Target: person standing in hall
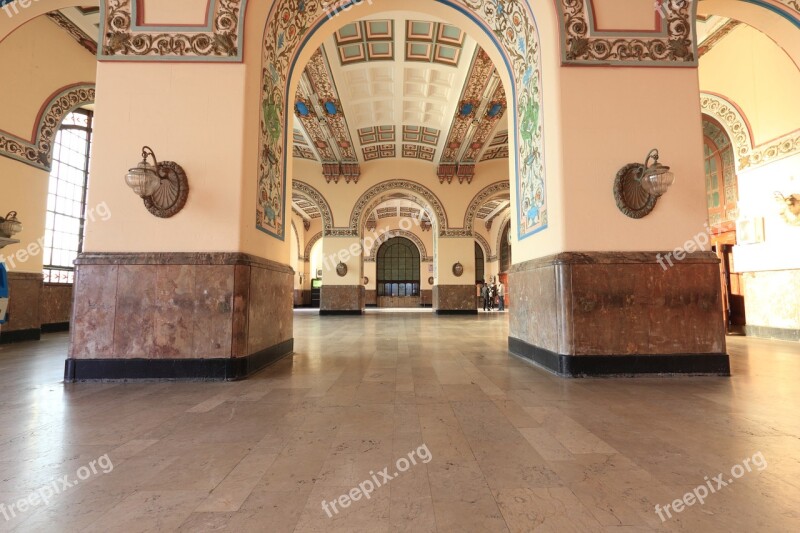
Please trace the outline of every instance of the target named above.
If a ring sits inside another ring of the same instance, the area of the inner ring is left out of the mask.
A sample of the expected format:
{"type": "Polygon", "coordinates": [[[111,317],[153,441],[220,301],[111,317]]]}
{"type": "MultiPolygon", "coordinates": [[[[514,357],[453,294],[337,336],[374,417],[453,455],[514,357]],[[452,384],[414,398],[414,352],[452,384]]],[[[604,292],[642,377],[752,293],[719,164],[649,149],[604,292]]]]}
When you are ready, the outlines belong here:
{"type": "Polygon", "coordinates": [[[482,285],[481,292],[481,296],[483,299],[483,310],[486,311],[489,304],[489,290],[488,285],[485,281],[482,285]]]}
{"type": "Polygon", "coordinates": [[[505,309],[505,290],[503,282],[499,282],[497,286],[497,290],[499,303],[498,311],[503,312],[505,309]]]}

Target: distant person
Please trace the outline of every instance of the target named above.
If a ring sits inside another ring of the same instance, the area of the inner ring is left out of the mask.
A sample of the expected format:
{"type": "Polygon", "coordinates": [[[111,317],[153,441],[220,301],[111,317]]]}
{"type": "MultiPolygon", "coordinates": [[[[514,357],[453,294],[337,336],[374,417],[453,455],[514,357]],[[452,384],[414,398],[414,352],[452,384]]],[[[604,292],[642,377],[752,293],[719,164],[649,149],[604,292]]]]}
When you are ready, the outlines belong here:
{"type": "Polygon", "coordinates": [[[501,281],[497,286],[497,290],[499,303],[498,311],[503,312],[505,309],[505,289],[504,285],[501,281]]]}
{"type": "Polygon", "coordinates": [[[481,292],[481,296],[483,300],[483,310],[486,311],[488,310],[489,300],[489,289],[488,285],[485,281],[482,285],[481,292]]]}
{"type": "Polygon", "coordinates": [[[493,283],[487,283],[487,289],[488,311],[494,311],[494,306],[495,288],[493,283]]]}

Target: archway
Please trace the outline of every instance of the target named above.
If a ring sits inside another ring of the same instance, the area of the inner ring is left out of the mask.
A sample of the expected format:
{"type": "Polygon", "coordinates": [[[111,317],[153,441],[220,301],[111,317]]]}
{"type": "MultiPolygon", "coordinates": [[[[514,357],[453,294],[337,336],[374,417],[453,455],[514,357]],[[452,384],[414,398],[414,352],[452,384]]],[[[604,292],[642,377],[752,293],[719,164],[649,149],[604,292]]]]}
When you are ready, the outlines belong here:
{"type": "Polygon", "coordinates": [[[377,254],[377,277],[378,307],[391,308],[398,308],[419,307],[421,303],[421,259],[420,252],[416,244],[406,237],[397,236],[388,240],[381,245],[377,254]]]}

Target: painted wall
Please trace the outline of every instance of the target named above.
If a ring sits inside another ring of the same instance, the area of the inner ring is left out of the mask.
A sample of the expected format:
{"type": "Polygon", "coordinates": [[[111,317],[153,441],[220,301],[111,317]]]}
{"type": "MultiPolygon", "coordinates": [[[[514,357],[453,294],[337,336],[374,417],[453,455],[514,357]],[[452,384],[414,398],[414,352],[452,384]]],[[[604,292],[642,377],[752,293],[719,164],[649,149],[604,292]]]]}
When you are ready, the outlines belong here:
{"type": "Polygon", "coordinates": [[[752,27],[742,24],[737,27],[700,59],[700,87],[702,91],[720,94],[737,104],[750,123],[754,144],[759,145],[800,128],[800,71],[787,54],[766,35],[752,27]]]}
{"type": "MultiPolygon", "coordinates": [[[[71,39],[68,34],[44,17],[38,17],[25,24],[0,43],[0,94],[4,95],[0,103],[0,129],[31,141],[39,112],[52,95],[65,86],[83,82],[93,83],[95,79],[96,61],[93,56],[71,39]]],[[[0,157],[0,217],[12,210],[16,211],[25,229],[17,236],[21,244],[4,248],[0,254],[8,258],[35,243],[44,236],[46,204],[49,173],[9,158],[0,157]]],[[[20,256],[6,261],[11,271],[41,273],[43,256],[40,252],[19,261],[20,256]]],[[[3,12],[0,17],[7,18],[3,12]]]]}

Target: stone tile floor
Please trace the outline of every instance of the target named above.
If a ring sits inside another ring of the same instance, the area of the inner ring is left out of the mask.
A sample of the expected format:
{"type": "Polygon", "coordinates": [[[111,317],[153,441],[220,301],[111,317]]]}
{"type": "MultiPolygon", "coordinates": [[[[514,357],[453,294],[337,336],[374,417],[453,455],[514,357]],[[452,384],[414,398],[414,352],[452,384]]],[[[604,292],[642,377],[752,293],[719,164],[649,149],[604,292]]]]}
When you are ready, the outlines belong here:
{"type": "Polygon", "coordinates": [[[371,313],[361,317],[323,317],[300,311],[295,318],[296,353],[248,380],[235,383],[90,383],[65,385],[61,382],[68,334],[53,334],[36,343],[0,346],[0,505],[0,530],[108,532],[163,531],[370,531],[800,531],[800,344],[730,337],[733,378],[560,379],[506,354],[507,315],[487,314],[470,317],[437,317],[429,313],[371,313]],[[722,473],[725,482],[747,458],[751,469],[704,499],[662,520],[654,512],[722,473]],[[322,505],[350,492],[385,468],[398,476],[328,517],[322,505]],[[399,473],[397,460],[416,450],[417,464],[399,473]],[[32,508],[21,510],[16,502],[39,490],[32,508]]]}

